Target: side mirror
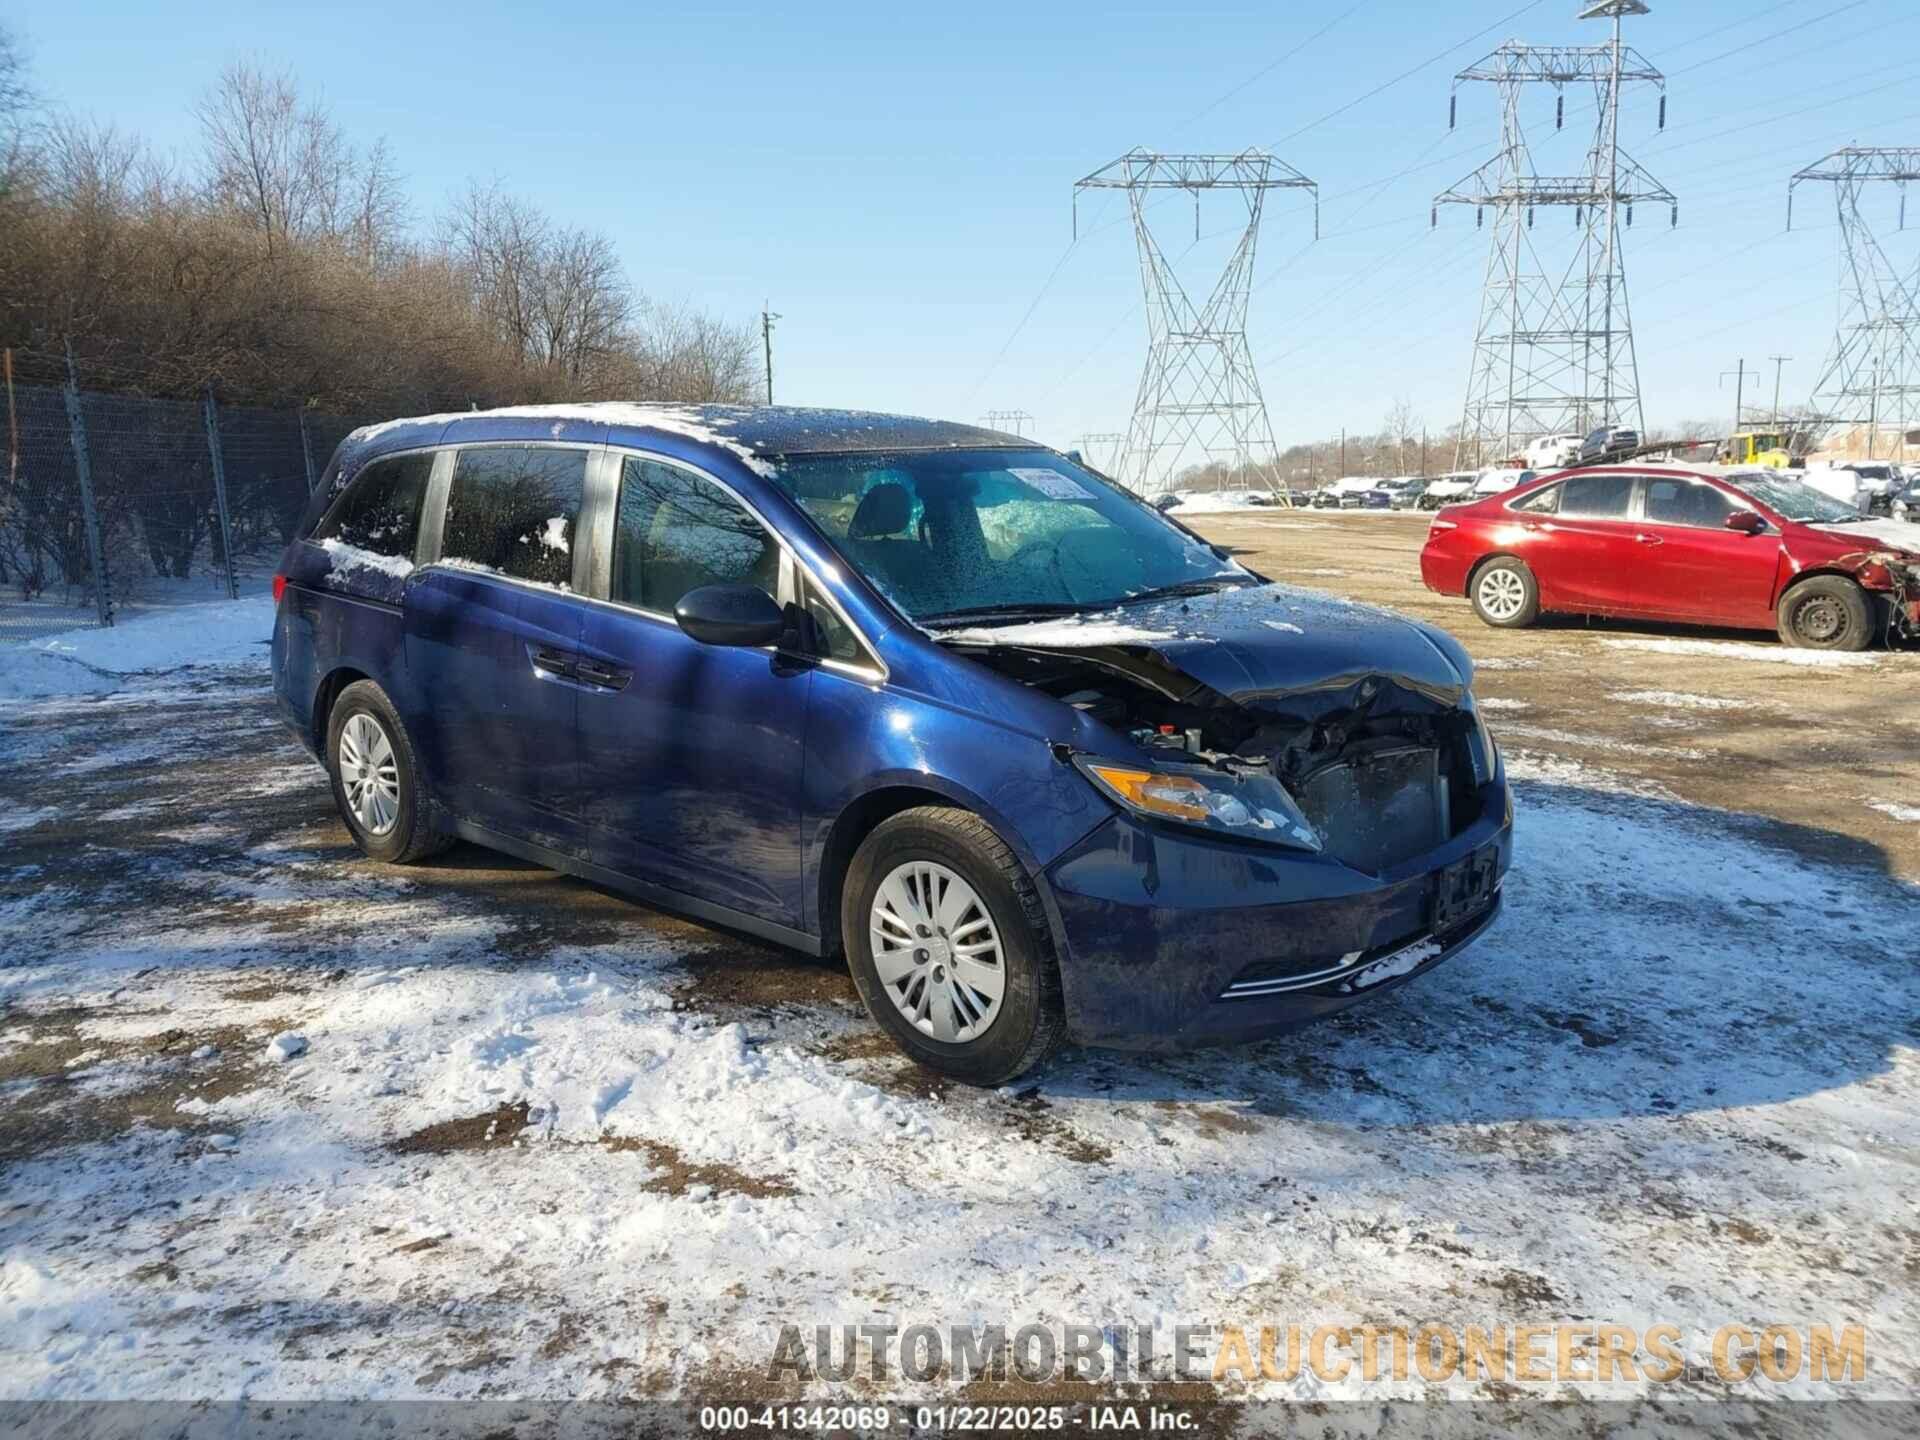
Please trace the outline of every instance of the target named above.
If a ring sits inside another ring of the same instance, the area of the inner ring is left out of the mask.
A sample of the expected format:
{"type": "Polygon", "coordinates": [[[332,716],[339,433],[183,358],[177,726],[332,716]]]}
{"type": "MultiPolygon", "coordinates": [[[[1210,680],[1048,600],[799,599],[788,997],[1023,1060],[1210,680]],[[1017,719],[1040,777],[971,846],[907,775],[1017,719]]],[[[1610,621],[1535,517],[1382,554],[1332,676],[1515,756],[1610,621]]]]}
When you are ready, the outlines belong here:
{"type": "Polygon", "coordinates": [[[779,604],[758,587],[742,584],[701,586],[686,593],[675,606],[674,616],[682,631],[700,643],[723,646],[757,647],[776,644],[787,629],[787,620],[779,604]]]}
{"type": "Polygon", "coordinates": [[[1736,509],[1727,514],[1724,522],[1725,528],[1747,535],[1757,535],[1765,531],[1768,523],[1758,513],[1748,510],[1736,509]]]}

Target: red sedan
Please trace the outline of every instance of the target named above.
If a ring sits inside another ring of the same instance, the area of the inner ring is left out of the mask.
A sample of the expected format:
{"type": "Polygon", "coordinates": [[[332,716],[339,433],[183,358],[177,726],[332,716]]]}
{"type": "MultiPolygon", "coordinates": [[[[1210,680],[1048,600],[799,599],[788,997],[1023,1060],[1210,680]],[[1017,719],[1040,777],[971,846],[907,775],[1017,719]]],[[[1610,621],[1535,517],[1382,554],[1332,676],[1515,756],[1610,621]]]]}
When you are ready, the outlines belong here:
{"type": "Polygon", "coordinates": [[[1487,625],[1524,627],[1545,611],[1778,631],[1787,644],[1857,651],[1879,636],[1920,639],[1920,525],[1860,518],[1854,510],[1798,482],[1789,471],[1624,465],[1561,470],[1506,492],[1438,511],[1420,558],[1423,582],[1438,593],[1467,596],[1487,625]]]}

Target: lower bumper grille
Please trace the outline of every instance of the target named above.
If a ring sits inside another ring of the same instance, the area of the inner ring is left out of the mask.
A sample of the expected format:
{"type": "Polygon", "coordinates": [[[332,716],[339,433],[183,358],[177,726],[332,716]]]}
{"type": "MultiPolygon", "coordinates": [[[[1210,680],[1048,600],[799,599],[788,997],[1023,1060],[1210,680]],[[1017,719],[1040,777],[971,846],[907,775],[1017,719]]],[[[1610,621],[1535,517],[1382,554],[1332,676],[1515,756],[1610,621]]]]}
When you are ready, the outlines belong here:
{"type": "Polygon", "coordinates": [[[1284,962],[1256,962],[1246,967],[1221,993],[1219,1000],[1252,999],[1325,986],[1356,990],[1369,988],[1408,973],[1470,940],[1491,921],[1498,908],[1499,894],[1495,891],[1487,905],[1441,931],[1423,930],[1369,950],[1352,952],[1305,972],[1284,962]]]}

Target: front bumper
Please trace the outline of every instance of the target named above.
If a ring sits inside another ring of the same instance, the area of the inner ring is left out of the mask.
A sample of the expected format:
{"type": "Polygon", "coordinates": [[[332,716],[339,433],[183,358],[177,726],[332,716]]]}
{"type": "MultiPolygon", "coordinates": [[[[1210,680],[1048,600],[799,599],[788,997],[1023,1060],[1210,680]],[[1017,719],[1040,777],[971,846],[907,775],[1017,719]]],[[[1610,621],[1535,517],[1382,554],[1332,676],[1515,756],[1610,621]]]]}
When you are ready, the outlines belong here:
{"type": "Polygon", "coordinates": [[[1115,815],[1051,866],[1046,872],[1064,940],[1061,969],[1069,1032],[1078,1043],[1136,1050],[1168,1050],[1250,1041],[1298,1028],[1405,983],[1467,947],[1489,927],[1500,909],[1500,885],[1512,858],[1511,812],[1503,773],[1482,792],[1482,817],[1435,850],[1374,877],[1327,858],[1180,834],[1115,815]],[[1485,909],[1434,923],[1439,877],[1477,856],[1494,868],[1494,892],[1485,909]]]}

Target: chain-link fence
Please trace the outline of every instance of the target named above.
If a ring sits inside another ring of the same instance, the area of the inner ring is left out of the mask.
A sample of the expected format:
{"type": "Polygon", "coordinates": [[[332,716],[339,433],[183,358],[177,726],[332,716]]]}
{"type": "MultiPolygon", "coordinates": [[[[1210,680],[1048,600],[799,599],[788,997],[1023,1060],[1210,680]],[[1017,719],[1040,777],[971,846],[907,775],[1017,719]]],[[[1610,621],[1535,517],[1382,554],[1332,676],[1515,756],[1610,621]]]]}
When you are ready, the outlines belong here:
{"type": "Polygon", "coordinates": [[[11,382],[6,388],[6,453],[0,479],[0,642],[112,622],[117,609],[167,599],[237,597],[286,544],[333,449],[357,421],[313,412],[219,406],[212,394],[196,402],[11,382]]]}

